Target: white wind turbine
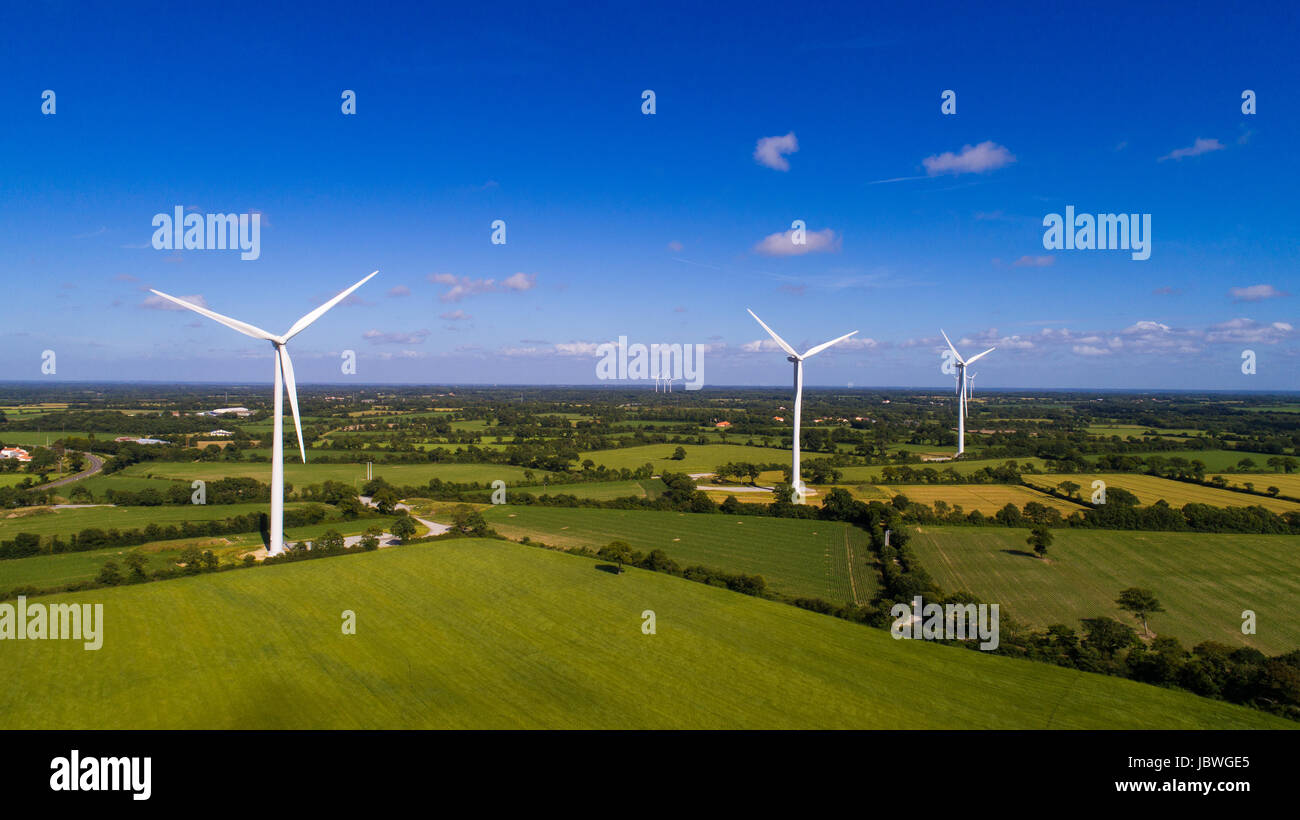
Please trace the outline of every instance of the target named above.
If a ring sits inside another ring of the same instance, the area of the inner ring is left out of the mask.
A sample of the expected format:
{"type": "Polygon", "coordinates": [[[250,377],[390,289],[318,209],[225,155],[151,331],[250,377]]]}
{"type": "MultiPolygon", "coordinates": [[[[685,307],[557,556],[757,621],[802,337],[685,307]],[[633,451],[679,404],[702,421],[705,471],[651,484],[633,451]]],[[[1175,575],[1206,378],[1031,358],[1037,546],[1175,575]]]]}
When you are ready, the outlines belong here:
{"type": "Polygon", "coordinates": [[[266,331],[156,290],[149,289],[154,293],[183,307],[194,311],[248,336],[271,342],[275,351],[274,408],[270,531],[269,556],[284,552],[283,532],[284,471],[283,436],[283,395],[286,382],[302,460],[306,463],[293,367],[286,346],[288,341],[378,273],[375,271],[298,320],[281,337],[266,331]]]}
{"type": "Polygon", "coordinates": [[[750,314],[782,349],[789,354],[788,359],[794,366],[794,387],[795,393],[793,422],[792,483],[796,492],[795,499],[796,503],[802,503],[806,492],[800,476],[800,442],[803,375],[803,361],[808,358],[856,334],[856,330],[837,338],[811,348],[801,355],[769,327],[751,310],[746,309],[750,314]]]}
{"type": "Polygon", "coordinates": [[[968,360],[964,360],[947,337],[945,332],[941,329],[941,333],[953,354],[955,360],[958,402],[958,457],[964,453],[964,443],[965,421],[967,414],[967,400],[970,393],[970,381],[975,375],[967,376],[966,367],[996,349],[992,347],[980,353],[968,360]]]}

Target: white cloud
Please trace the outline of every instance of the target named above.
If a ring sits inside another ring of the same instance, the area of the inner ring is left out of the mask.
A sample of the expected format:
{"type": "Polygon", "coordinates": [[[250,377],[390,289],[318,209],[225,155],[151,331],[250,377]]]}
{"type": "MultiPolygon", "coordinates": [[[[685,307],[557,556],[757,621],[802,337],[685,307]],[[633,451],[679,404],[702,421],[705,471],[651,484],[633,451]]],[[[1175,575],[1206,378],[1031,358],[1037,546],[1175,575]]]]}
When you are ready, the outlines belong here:
{"type": "Polygon", "coordinates": [[[771,234],[755,245],[754,250],[759,253],[771,256],[781,256],[800,255],[809,253],[838,251],[841,246],[841,239],[830,228],[819,231],[805,231],[804,243],[798,245],[793,241],[794,230],[771,234]]]}
{"type": "Polygon", "coordinates": [[[1230,293],[1234,300],[1238,302],[1251,302],[1262,301],[1267,299],[1284,297],[1288,294],[1268,284],[1259,284],[1254,286],[1231,288],[1230,293]]]}
{"type": "Polygon", "coordinates": [[[947,152],[926,158],[922,162],[929,176],[945,174],[981,173],[997,169],[1016,162],[1016,158],[1008,149],[991,141],[986,141],[975,146],[965,145],[959,153],[947,152]]]}
{"type": "Polygon", "coordinates": [[[535,287],[536,275],[519,272],[499,282],[492,278],[480,279],[461,277],[447,273],[430,274],[427,278],[433,284],[448,286],[448,290],[438,297],[442,302],[457,302],[469,295],[491,292],[511,292],[526,291],[535,287]]]}
{"type": "Polygon", "coordinates": [[[791,131],[787,135],[760,138],[757,142],[753,157],[760,164],[773,169],[788,172],[790,165],[783,155],[799,151],[796,135],[791,131]]]}
{"type": "Polygon", "coordinates": [[[1157,160],[1162,162],[1169,159],[1180,160],[1186,157],[1192,157],[1226,148],[1218,139],[1197,138],[1192,146],[1176,149],[1157,160]]]}
{"type": "Polygon", "coordinates": [[[1041,255],[1035,256],[1023,255],[1012,264],[1017,267],[1047,267],[1054,264],[1055,257],[1051,255],[1041,255]]]}
{"type": "Polygon", "coordinates": [[[684,248],[683,244],[679,241],[673,240],[668,243],[667,247],[670,251],[677,252],[681,252],[684,248]]]}
{"type": "Polygon", "coordinates": [[[430,334],[430,331],[423,329],[410,332],[385,332],[374,329],[363,332],[363,338],[369,341],[372,345],[391,344],[422,344],[430,334]]]}
{"type": "Polygon", "coordinates": [[[405,297],[411,295],[410,288],[404,285],[397,285],[387,291],[387,296],[392,297],[405,297]]]}
{"type": "Polygon", "coordinates": [[[448,311],[440,314],[439,318],[451,321],[460,321],[472,319],[472,316],[459,309],[448,311]]]}

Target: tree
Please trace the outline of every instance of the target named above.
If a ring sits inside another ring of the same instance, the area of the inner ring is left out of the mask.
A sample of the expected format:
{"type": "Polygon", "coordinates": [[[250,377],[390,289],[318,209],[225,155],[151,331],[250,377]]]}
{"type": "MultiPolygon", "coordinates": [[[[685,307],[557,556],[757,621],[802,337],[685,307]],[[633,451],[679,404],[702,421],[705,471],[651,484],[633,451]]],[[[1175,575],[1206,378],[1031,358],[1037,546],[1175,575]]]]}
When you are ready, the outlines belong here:
{"type": "Polygon", "coordinates": [[[345,541],[344,537],[335,530],[331,529],[326,532],[323,536],[312,543],[312,551],[324,554],[332,554],[340,552],[344,549],[345,541]]]}
{"type": "Polygon", "coordinates": [[[128,579],[133,583],[147,580],[145,569],[147,561],[144,555],[138,552],[128,552],[124,558],[124,562],[129,570],[129,574],[128,579]]]}
{"type": "Polygon", "coordinates": [[[1080,485],[1072,481],[1066,481],[1058,483],[1058,490],[1068,497],[1073,497],[1080,488],[1080,485]]]}
{"type": "Polygon", "coordinates": [[[1268,495],[1275,497],[1280,494],[1280,488],[1276,486],[1268,486],[1267,491],[1268,495]]]}
{"type": "Polygon", "coordinates": [[[1133,614],[1141,621],[1148,638],[1151,634],[1147,624],[1147,615],[1165,611],[1161,604],[1150,590],[1135,587],[1123,590],[1115,601],[1119,607],[1133,614]]]}
{"type": "Polygon", "coordinates": [[[1036,525],[1032,529],[1030,534],[1026,541],[1029,546],[1037,553],[1040,559],[1044,559],[1047,549],[1053,543],[1053,537],[1049,529],[1043,525],[1036,525]]]}
{"type": "Polygon", "coordinates": [[[96,579],[98,583],[109,585],[117,585],[122,583],[123,579],[119,573],[117,563],[110,561],[104,564],[96,579]]]}
{"type": "Polygon", "coordinates": [[[674,460],[684,460],[686,457],[686,451],[682,446],[678,446],[671,457],[674,460]]]}
{"type": "Polygon", "coordinates": [[[392,526],[392,531],[394,535],[404,542],[413,537],[417,529],[417,525],[409,515],[400,515],[394,522],[392,526]]]}

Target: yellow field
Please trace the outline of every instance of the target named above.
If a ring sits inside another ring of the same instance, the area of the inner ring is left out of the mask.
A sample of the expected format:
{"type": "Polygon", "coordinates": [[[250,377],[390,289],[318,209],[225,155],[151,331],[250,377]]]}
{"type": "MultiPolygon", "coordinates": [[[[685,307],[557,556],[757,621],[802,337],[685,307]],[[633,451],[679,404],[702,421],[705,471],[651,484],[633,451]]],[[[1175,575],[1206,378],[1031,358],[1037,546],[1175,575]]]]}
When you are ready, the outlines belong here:
{"type": "Polygon", "coordinates": [[[989,517],[1009,503],[1019,508],[1032,501],[1058,509],[1065,516],[1083,508],[1079,505],[1043,494],[1019,485],[967,485],[867,485],[868,489],[865,493],[857,487],[848,489],[863,501],[882,500],[870,491],[888,492],[890,497],[900,494],[905,495],[911,501],[933,505],[936,500],[942,500],[951,506],[960,505],[965,513],[977,510],[989,517]]]}
{"type": "Polygon", "coordinates": [[[1268,487],[1275,486],[1279,488],[1282,495],[1289,495],[1293,497],[1300,497],[1300,474],[1270,473],[1244,473],[1242,474],[1221,474],[1230,484],[1242,487],[1248,482],[1253,484],[1256,491],[1266,491],[1268,487]]]}
{"type": "MultiPolygon", "coordinates": [[[[1151,476],[1125,473],[1100,473],[1096,474],[1048,474],[1025,476],[1026,481],[1036,486],[1054,488],[1061,482],[1070,481],[1081,486],[1080,495],[1087,499],[1091,494],[1093,480],[1103,480],[1108,488],[1122,488],[1136,495],[1143,506],[1151,505],[1162,499],[1177,509],[1188,503],[1199,503],[1220,507],[1262,506],[1271,511],[1279,513],[1300,509],[1299,503],[1252,495],[1151,476]]],[[[1261,475],[1256,487],[1265,487],[1278,482],[1268,481],[1270,477],[1261,475]]],[[[1238,476],[1238,481],[1251,480],[1238,476]]]]}

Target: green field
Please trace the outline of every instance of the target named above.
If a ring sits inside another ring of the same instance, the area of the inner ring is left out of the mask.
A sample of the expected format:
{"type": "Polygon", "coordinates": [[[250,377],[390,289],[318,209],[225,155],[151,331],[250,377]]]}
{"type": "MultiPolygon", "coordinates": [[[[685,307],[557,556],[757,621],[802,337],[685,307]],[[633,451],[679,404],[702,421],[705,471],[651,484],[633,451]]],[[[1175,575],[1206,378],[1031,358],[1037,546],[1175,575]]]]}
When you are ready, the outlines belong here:
{"type": "MultiPolygon", "coordinates": [[[[906,466],[914,470],[931,468],[941,473],[950,468],[959,475],[965,475],[984,468],[1002,467],[1008,459],[964,459],[956,461],[915,463],[904,465],[888,465],[854,466],[840,468],[845,483],[869,483],[874,478],[882,478],[884,466],[906,466]]],[[[1046,462],[1042,459],[1032,457],[1028,458],[1011,459],[1023,470],[1031,463],[1037,471],[1045,469],[1046,462]]]]}
{"type": "MultiPolygon", "coordinates": [[[[48,589],[71,583],[94,579],[107,561],[115,561],[124,575],[127,570],[122,558],[128,553],[137,552],[147,557],[147,570],[151,572],[174,565],[184,548],[191,546],[213,551],[223,563],[237,563],[243,554],[263,546],[260,533],[236,534],[151,542],[131,547],[120,547],[82,552],[72,552],[0,561],[0,592],[26,586],[48,589]]],[[[363,534],[370,526],[381,525],[387,532],[391,527],[392,517],[358,518],[352,521],[337,520],[315,525],[287,528],[285,532],[286,543],[317,539],[330,529],[346,536],[363,534]]]]}
{"type": "Polygon", "coordinates": [[[511,491],[526,492],[539,496],[546,494],[566,494],[585,499],[607,500],[631,496],[652,499],[659,497],[667,487],[658,479],[609,482],[591,482],[525,486],[516,488],[511,491]]]}
{"type": "Polygon", "coordinates": [[[1005,607],[1005,615],[1039,627],[1061,622],[1078,628],[1078,619],[1106,614],[1134,625],[1134,619],[1113,603],[1121,590],[1135,585],[1153,590],[1168,612],[1153,615],[1149,622],[1153,632],[1176,636],[1188,647],[1208,639],[1235,646],[1248,645],[1273,655],[1300,648],[1300,546],[1292,536],[1242,535],[1057,529],[1045,563],[1028,553],[1027,530],[990,527],[921,527],[910,542],[922,564],[944,591],[964,590],[1005,607]],[[1241,634],[1241,613],[1248,608],[1258,614],[1258,635],[1241,634]]]}
{"type": "MultiPolygon", "coordinates": [[[[431,463],[427,464],[374,464],[373,475],[377,478],[381,477],[396,486],[424,486],[435,477],[447,482],[464,483],[488,483],[499,478],[512,485],[523,483],[524,468],[508,465],[431,463]]],[[[224,477],[250,477],[269,483],[271,471],[271,463],[209,462],[149,462],[129,466],[118,474],[128,476],[190,480],[199,479],[211,480],[224,477]]],[[[290,460],[285,463],[285,481],[298,487],[330,480],[361,484],[365,481],[366,464],[362,463],[351,464],[303,463],[290,460]]],[[[546,475],[545,471],[537,470],[536,475],[546,475]]]]}
{"type": "MultiPolygon", "coordinates": [[[[57,510],[49,508],[29,508],[5,514],[0,510],[0,540],[11,540],[17,533],[26,532],[44,536],[58,534],[64,536],[89,528],[128,530],[142,529],[152,523],[164,526],[190,521],[208,521],[255,513],[266,513],[269,506],[263,502],[224,505],[187,505],[144,507],[124,507],[102,506],[57,510]],[[21,514],[31,510],[30,514],[21,514]]],[[[298,502],[285,504],[285,509],[289,510],[310,505],[298,502]]]]}
{"type": "MultiPolygon", "coordinates": [[[[1189,503],[1197,503],[1220,507],[1262,506],[1277,513],[1300,509],[1300,504],[1293,502],[1141,474],[1125,473],[1097,473],[1093,474],[1045,474],[1025,477],[1026,483],[1036,487],[1055,488],[1062,482],[1070,481],[1081,487],[1077,492],[1084,500],[1091,497],[1093,480],[1103,480],[1107,488],[1122,488],[1136,495],[1142,505],[1151,505],[1162,499],[1175,508],[1180,508],[1189,503]]],[[[1261,488],[1266,487],[1267,482],[1261,482],[1261,488]]]]}
{"type": "MultiPolygon", "coordinates": [[[[595,464],[615,469],[635,469],[651,462],[656,473],[663,471],[682,473],[712,472],[720,464],[743,461],[755,463],[784,462],[790,460],[790,451],[786,450],[738,444],[710,444],[706,445],[686,444],[654,444],[607,450],[588,451],[580,454],[579,462],[590,458],[595,464]],[[687,452],[684,460],[677,461],[670,459],[679,445],[687,452]]],[[[813,454],[805,453],[805,459],[812,458],[813,454]]]]}
{"type": "Polygon", "coordinates": [[[597,561],[545,550],[476,538],[67,595],[48,600],[104,604],[104,646],[91,652],[75,641],[15,641],[5,647],[6,686],[0,689],[0,728],[59,728],[906,728],[1295,728],[1295,724],[1257,711],[1135,682],[915,641],[896,641],[886,632],[661,574],[637,570],[615,575],[599,570],[597,561]],[[357,635],[342,635],[340,613],[356,612],[357,635]],[[644,610],[656,612],[657,635],[641,633],[644,610]]]}
{"type": "Polygon", "coordinates": [[[575,509],[503,505],[484,512],[485,517],[500,534],[516,539],[526,536],[551,546],[598,549],[618,539],[643,552],[659,548],[680,565],[699,564],[731,572],[762,575],[771,589],[788,595],[815,597],[837,604],[853,601],[855,589],[859,601],[866,602],[874,591],[874,575],[864,564],[868,553],[865,534],[845,523],[757,517],[632,510],[575,509]],[[849,551],[857,558],[852,580],[849,575],[849,551]]]}

